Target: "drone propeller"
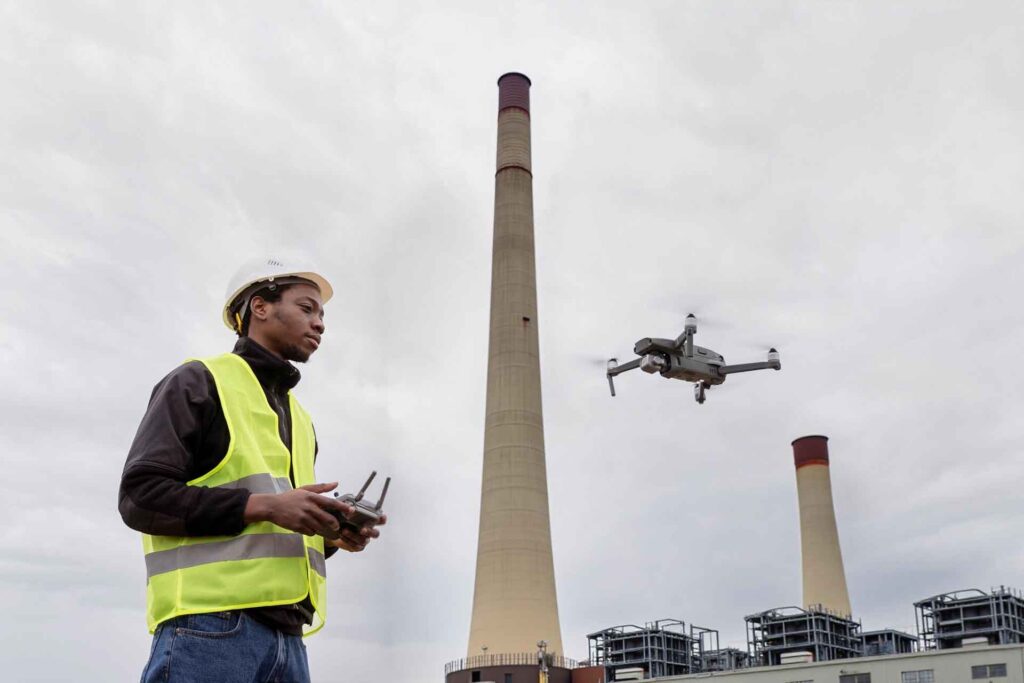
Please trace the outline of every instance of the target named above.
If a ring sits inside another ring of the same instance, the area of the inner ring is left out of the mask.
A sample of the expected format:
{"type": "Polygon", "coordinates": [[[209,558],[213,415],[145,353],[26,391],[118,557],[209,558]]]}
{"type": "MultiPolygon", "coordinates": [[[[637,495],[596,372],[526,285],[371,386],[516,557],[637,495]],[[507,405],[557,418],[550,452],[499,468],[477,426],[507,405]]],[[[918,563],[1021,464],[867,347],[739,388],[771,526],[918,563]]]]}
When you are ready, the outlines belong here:
{"type": "Polygon", "coordinates": [[[725,357],[738,362],[739,362],[732,354],[739,352],[745,357],[751,354],[757,354],[762,356],[768,353],[770,349],[778,348],[772,344],[767,344],[743,343],[741,342],[731,349],[727,348],[723,350],[732,352],[725,357]]]}
{"type": "Polygon", "coordinates": [[[709,305],[707,301],[688,299],[680,301],[673,301],[660,306],[656,304],[655,308],[668,314],[673,324],[682,324],[688,315],[695,315],[699,328],[714,330],[730,330],[736,328],[736,324],[726,316],[719,315],[724,307],[720,305],[709,305]]]}
{"type": "Polygon", "coordinates": [[[599,356],[588,354],[586,355],[580,354],[581,361],[585,363],[589,366],[605,368],[607,365],[609,358],[613,358],[615,355],[599,356]]]}
{"type": "Polygon", "coordinates": [[[769,343],[762,343],[762,341],[745,341],[741,339],[738,343],[732,345],[732,348],[726,347],[724,351],[732,351],[734,349],[745,354],[756,354],[763,355],[771,353],[773,351],[778,352],[789,340],[783,340],[781,344],[779,340],[769,343]]]}
{"type": "Polygon", "coordinates": [[[725,331],[736,329],[736,325],[718,316],[713,315],[709,316],[701,314],[698,310],[688,311],[684,318],[692,314],[696,319],[699,329],[710,329],[716,331],[722,330],[725,331]]]}

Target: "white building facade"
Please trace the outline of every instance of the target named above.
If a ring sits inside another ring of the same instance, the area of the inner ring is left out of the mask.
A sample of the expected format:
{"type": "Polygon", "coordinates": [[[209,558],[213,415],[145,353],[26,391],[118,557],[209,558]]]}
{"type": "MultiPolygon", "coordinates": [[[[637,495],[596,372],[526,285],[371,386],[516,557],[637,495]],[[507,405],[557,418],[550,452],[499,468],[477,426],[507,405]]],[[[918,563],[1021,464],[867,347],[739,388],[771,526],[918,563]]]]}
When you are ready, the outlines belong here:
{"type": "Polygon", "coordinates": [[[659,678],[662,683],[690,681],[697,679],[719,679],[719,683],[1024,683],[1024,644],[981,646],[869,657],[863,657],[822,662],[773,666],[659,678]]]}

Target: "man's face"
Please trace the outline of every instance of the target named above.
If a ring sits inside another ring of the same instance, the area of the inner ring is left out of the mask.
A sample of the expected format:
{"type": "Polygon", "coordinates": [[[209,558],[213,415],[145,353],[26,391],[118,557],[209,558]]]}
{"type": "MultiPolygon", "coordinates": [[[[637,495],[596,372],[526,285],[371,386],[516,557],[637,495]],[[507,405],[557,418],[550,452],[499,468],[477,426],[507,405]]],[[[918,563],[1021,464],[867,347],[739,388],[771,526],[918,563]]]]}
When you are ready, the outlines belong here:
{"type": "Polygon", "coordinates": [[[266,308],[267,313],[266,322],[261,331],[270,349],[290,361],[305,362],[319,346],[322,335],[325,331],[323,305],[319,290],[314,285],[297,284],[289,286],[283,293],[280,301],[272,303],[261,302],[266,308]]]}

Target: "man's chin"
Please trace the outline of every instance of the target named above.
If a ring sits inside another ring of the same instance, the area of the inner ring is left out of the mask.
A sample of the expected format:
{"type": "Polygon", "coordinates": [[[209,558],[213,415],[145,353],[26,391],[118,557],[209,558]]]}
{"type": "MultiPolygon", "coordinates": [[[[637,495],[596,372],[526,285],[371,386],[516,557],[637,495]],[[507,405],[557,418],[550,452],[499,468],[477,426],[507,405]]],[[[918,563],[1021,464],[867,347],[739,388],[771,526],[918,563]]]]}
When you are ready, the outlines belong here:
{"type": "Polygon", "coordinates": [[[282,354],[285,359],[289,361],[301,363],[307,362],[312,353],[304,350],[300,347],[296,345],[292,345],[285,348],[282,354]]]}

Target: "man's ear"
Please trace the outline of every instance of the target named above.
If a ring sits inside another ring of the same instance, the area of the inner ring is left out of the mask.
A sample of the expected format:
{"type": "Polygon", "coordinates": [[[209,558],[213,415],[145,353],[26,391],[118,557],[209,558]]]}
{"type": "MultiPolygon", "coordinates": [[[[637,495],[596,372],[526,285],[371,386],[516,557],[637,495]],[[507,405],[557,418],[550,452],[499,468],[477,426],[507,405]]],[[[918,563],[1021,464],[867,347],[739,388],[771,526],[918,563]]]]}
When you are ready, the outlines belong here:
{"type": "Polygon", "coordinates": [[[261,296],[254,296],[250,301],[250,312],[253,319],[259,319],[261,322],[266,321],[269,315],[269,305],[261,296]]]}

